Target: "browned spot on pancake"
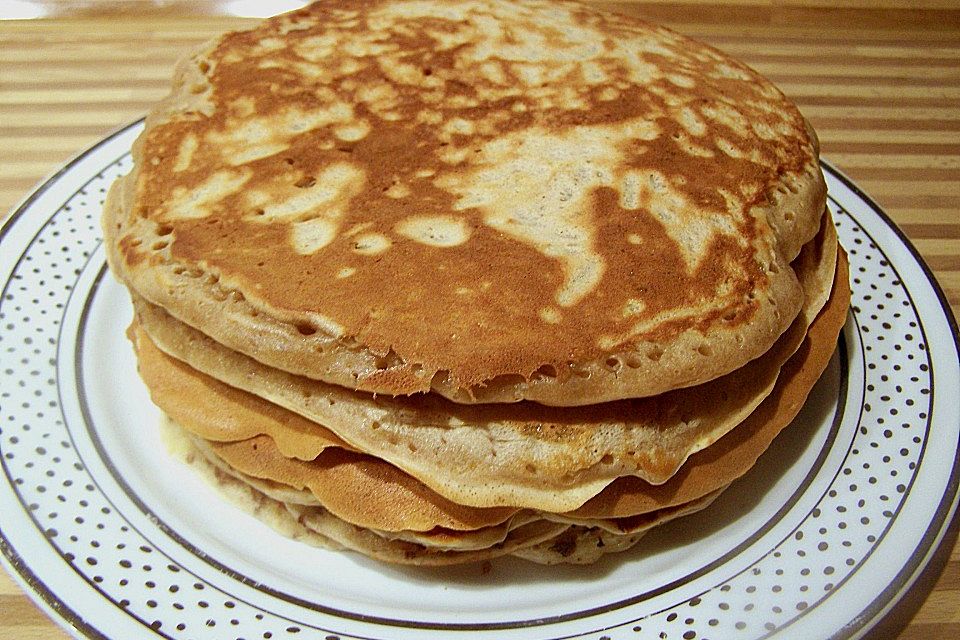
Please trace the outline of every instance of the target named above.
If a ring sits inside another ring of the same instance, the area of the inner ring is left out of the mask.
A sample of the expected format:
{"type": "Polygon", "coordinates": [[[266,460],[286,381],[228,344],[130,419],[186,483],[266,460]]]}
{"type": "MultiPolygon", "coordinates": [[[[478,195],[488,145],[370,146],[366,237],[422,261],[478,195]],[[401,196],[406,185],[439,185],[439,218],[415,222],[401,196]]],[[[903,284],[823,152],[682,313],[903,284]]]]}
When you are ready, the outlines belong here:
{"type": "Polygon", "coordinates": [[[549,544],[549,549],[563,557],[567,557],[575,552],[577,545],[578,531],[571,528],[554,538],[549,544]]]}

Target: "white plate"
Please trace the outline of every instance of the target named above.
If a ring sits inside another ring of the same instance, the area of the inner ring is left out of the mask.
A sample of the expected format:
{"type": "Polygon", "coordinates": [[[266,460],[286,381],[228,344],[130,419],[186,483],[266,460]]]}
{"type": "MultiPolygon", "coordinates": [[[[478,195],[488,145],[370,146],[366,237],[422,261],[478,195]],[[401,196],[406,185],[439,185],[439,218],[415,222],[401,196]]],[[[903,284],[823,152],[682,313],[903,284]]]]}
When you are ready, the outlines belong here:
{"type": "Polygon", "coordinates": [[[140,383],[124,332],[131,314],[126,293],[106,271],[99,229],[100,206],[110,182],[130,168],[129,148],[141,124],[117,133],[76,159],[32,194],[3,226],[0,259],[0,372],[0,542],[6,567],[53,617],[80,637],[404,639],[491,638],[502,639],[791,638],[861,637],[901,599],[931,558],[952,519],[958,499],[959,380],[957,331],[942,294],[910,244],[873,202],[828,165],[830,198],[842,242],[850,254],[854,303],[837,352],[800,416],[753,469],[706,511],[654,530],[633,550],[588,567],[543,567],[516,560],[446,569],[396,568],[352,554],[325,552],[286,540],[224,502],[193,473],[167,457],[157,431],[158,414],[140,383]]]}

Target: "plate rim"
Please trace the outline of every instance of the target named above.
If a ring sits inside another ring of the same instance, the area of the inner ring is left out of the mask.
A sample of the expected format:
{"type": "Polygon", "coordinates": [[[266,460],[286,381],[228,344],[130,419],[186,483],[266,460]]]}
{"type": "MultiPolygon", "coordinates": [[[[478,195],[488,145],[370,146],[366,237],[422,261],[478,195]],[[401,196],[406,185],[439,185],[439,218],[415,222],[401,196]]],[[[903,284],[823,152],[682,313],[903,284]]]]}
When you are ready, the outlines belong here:
{"type": "MultiPolygon", "coordinates": [[[[925,525],[925,530],[917,546],[904,561],[894,580],[877,593],[869,604],[833,634],[831,638],[853,638],[865,633],[881,624],[902,602],[924,573],[933,568],[939,573],[943,568],[931,565],[951,531],[960,527],[960,511],[957,507],[960,496],[960,458],[954,464],[933,516],[925,525]]],[[[108,638],[103,633],[70,607],[36,575],[22,554],[14,548],[0,525],[0,557],[3,565],[14,582],[53,620],[75,637],[108,638]]],[[[906,234],[880,205],[847,175],[827,159],[821,158],[822,170],[834,178],[859,199],[882,224],[883,228],[891,231],[919,269],[939,304],[938,315],[942,314],[953,342],[953,349],[960,361],[960,329],[941,285],[926,261],[906,234]]],[[[48,192],[83,161],[101,151],[105,146],[142,125],[145,119],[141,118],[116,129],[63,164],[36,185],[12,210],[0,227],[0,242],[4,242],[10,233],[44,194],[48,192]]],[[[56,210],[41,225],[57,214],[56,210]]]]}

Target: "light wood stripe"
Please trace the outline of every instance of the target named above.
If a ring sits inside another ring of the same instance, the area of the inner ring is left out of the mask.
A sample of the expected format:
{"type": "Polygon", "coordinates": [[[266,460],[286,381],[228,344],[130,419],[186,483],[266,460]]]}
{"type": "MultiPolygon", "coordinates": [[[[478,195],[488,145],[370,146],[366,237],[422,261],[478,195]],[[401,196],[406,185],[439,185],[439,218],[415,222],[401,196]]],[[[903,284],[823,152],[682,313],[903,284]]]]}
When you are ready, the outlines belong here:
{"type": "Polygon", "coordinates": [[[809,107],[805,106],[800,109],[814,124],[819,133],[821,139],[829,138],[829,131],[835,128],[846,129],[861,123],[866,129],[873,130],[877,127],[884,127],[889,131],[915,130],[936,132],[944,136],[956,136],[956,132],[960,131],[960,119],[953,120],[931,119],[916,120],[873,118],[865,118],[855,119],[820,117],[811,115],[809,107]]]}
{"type": "MultiPolygon", "coordinates": [[[[903,169],[898,167],[894,164],[878,168],[867,168],[844,165],[848,173],[855,175],[858,182],[901,180],[947,181],[952,181],[954,174],[952,169],[944,169],[940,170],[927,168],[903,169]]],[[[828,160],[833,158],[833,154],[827,154],[828,160]]]]}
{"type": "Polygon", "coordinates": [[[936,88],[911,86],[899,83],[895,86],[865,85],[846,83],[806,83],[782,81],[777,84],[785,93],[796,97],[811,96],[854,96],[860,99],[892,98],[901,101],[905,98],[911,98],[929,101],[941,100],[954,101],[960,98],[960,88],[954,87],[940,87],[936,88]]]}
{"type": "Polygon", "coordinates": [[[960,57],[960,38],[953,37],[943,40],[929,37],[922,47],[915,46],[915,37],[919,35],[926,37],[932,33],[930,29],[925,28],[905,36],[906,40],[902,42],[886,41],[871,43],[862,37],[843,37],[850,31],[844,30],[837,33],[813,34],[806,37],[773,37],[761,31],[753,31],[747,34],[719,34],[706,37],[715,46],[744,60],[755,58],[800,63],[823,60],[829,63],[847,64],[857,61],[872,65],[883,65],[892,67],[933,64],[946,64],[960,57]]]}
{"type": "MultiPolygon", "coordinates": [[[[58,65],[54,67],[44,67],[36,65],[8,66],[0,75],[5,89],[22,90],[35,88],[49,89],[52,85],[59,88],[68,87],[75,90],[87,91],[101,87],[119,86],[117,78],[104,77],[103,72],[86,64],[75,65],[58,65]]],[[[170,76],[170,65],[166,63],[148,65],[130,62],[128,74],[137,76],[124,82],[122,86],[153,86],[159,84],[169,84],[170,76]]]]}
{"type": "MultiPolygon", "coordinates": [[[[34,104],[75,106],[77,97],[77,90],[56,88],[30,90],[7,90],[0,94],[0,108],[10,105],[23,106],[34,104]]],[[[128,87],[124,88],[102,88],[95,92],[96,100],[95,104],[109,104],[139,102],[153,102],[156,98],[156,89],[152,87],[148,88],[128,87]]]]}
{"type": "Polygon", "coordinates": [[[921,79],[939,82],[948,79],[958,79],[958,67],[945,64],[899,65],[892,67],[888,64],[879,65],[872,61],[868,64],[850,64],[849,57],[845,57],[845,63],[834,62],[827,66],[820,61],[814,62],[802,62],[779,60],[775,61],[752,59],[751,67],[769,77],[789,76],[806,78],[824,78],[843,77],[846,81],[860,85],[873,84],[880,80],[888,80],[897,79],[916,82],[921,79]]]}
{"type": "Polygon", "coordinates": [[[910,146],[949,143],[955,143],[955,136],[941,130],[889,129],[844,129],[819,126],[817,130],[819,136],[828,138],[832,144],[849,143],[860,143],[867,139],[873,144],[889,145],[893,144],[910,146]]]}
{"type": "MultiPolygon", "coordinates": [[[[837,164],[848,167],[887,167],[893,165],[907,169],[921,168],[954,170],[960,168],[960,156],[932,154],[927,155],[915,154],[901,154],[892,149],[884,154],[830,152],[829,159],[837,164]]],[[[946,181],[952,174],[948,173],[943,176],[946,181]]],[[[956,193],[960,193],[960,185],[958,185],[956,193]]],[[[842,147],[842,145],[834,145],[833,148],[842,147]]]]}
{"type": "MultiPolygon", "coordinates": [[[[915,182],[903,180],[872,180],[868,178],[857,179],[859,185],[866,191],[874,196],[889,194],[908,197],[915,182]]],[[[941,202],[952,203],[960,198],[960,186],[955,183],[932,181],[934,182],[925,182],[922,197],[927,198],[933,197],[942,198],[941,202]]],[[[856,171],[852,170],[848,174],[856,175],[856,171]]]]}
{"type": "Polygon", "coordinates": [[[13,144],[0,149],[0,153],[10,154],[11,159],[15,159],[23,154],[33,153],[40,150],[68,150],[74,154],[92,139],[90,135],[83,135],[81,131],[74,135],[67,134],[61,135],[51,134],[51,132],[38,129],[31,130],[26,128],[14,131],[0,129],[0,136],[13,144]]]}
{"type": "Polygon", "coordinates": [[[21,594],[21,590],[5,572],[0,572],[0,597],[17,595],[21,594]]]}
{"type": "MultiPolygon", "coordinates": [[[[152,102],[144,102],[124,106],[120,108],[103,109],[87,108],[68,105],[44,105],[44,111],[38,111],[36,107],[32,109],[27,105],[18,105],[16,109],[2,109],[0,113],[15,113],[15,117],[5,116],[0,123],[0,136],[7,130],[17,131],[26,128],[45,128],[69,129],[75,126],[99,125],[107,131],[123,122],[134,120],[145,114],[152,102]],[[104,123],[117,123],[107,125],[104,123]]],[[[156,95],[158,99],[164,94],[160,92],[156,95]]]]}
{"type": "Polygon", "coordinates": [[[939,237],[937,238],[912,238],[911,240],[914,245],[927,260],[933,260],[939,258],[948,257],[952,260],[954,255],[960,255],[960,238],[952,237],[939,237]]]}
{"type": "MultiPolygon", "coordinates": [[[[0,609],[3,613],[3,627],[9,634],[4,637],[20,639],[43,640],[53,637],[51,633],[50,620],[31,602],[18,595],[2,595],[0,599],[0,609]]],[[[57,637],[61,637],[62,631],[56,628],[57,637]]]]}
{"type": "Polygon", "coordinates": [[[898,210],[898,220],[903,224],[920,224],[940,222],[944,221],[952,227],[954,224],[950,217],[956,215],[956,210],[949,208],[927,207],[929,208],[918,208],[900,207],[898,210]]]}
{"type": "MultiPolygon", "coordinates": [[[[957,41],[954,28],[923,24],[915,26],[905,25],[902,31],[896,33],[854,26],[825,28],[816,26],[784,27],[771,27],[760,24],[739,27],[719,21],[714,25],[705,26],[699,23],[659,20],[655,12],[646,13],[642,15],[652,22],[660,22],[673,29],[686,35],[710,42],[725,50],[723,37],[741,43],[748,40],[755,41],[757,48],[771,42],[788,46],[801,44],[814,45],[822,43],[829,47],[832,42],[848,42],[855,39],[858,43],[858,50],[862,50],[871,55],[888,55],[892,52],[898,52],[912,46],[912,38],[923,37],[928,45],[938,45],[942,48],[949,48],[957,41]]],[[[738,54],[738,57],[749,58],[749,54],[738,54]]],[[[853,25],[857,17],[852,17],[853,25]]],[[[835,45],[838,49],[845,45],[835,45]]],[[[806,55],[810,56],[809,49],[806,55]]]]}
{"type": "MultiPolygon", "coordinates": [[[[77,91],[59,89],[39,90],[28,91],[8,90],[0,95],[0,110],[9,107],[13,110],[22,109],[28,107],[32,104],[43,104],[56,108],[60,107],[67,111],[70,107],[77,108],[77,91]]],[[[87,104],[94,106],[102,105],[151,104],[157,99],[157,88],[153,87],[145,88],[110,88],[100,89],[95,92],[95,101],[87,104]]]]}
{"type": "Polygon", "coordinates": [[[894,119],[902,121],[925,120],[935,120],[960,121],[960,108],[955,104],[951,106],[913,106],[909,108],[884,106],[880,107],[865,105],[873,102],[870,98],[865,98],[861,101],[866,104],[854,107],[822,105],[804,105],[802,110],[809,117],[827,117],[838,118],[851,123],[859,120],[870,119],[894,119]]]}
{"type": "MultiPolygon", "coordinates": [[[[75,62],[82,62],[93,65],[109,65],[115,56],[124,58],[128,61],[154,63],[158,57],[170,57],[171,48],[167,47],[159,47],[147,45],[140,47],[130,45],[123,47],[113,47],[106,50],[102,46],[67,43],[58,43],[58,47],[75,62]]],[[[19,63],[28,65],[43,57],[40,50],[7,48],[0,50],[0,64],[19,63]]]]}

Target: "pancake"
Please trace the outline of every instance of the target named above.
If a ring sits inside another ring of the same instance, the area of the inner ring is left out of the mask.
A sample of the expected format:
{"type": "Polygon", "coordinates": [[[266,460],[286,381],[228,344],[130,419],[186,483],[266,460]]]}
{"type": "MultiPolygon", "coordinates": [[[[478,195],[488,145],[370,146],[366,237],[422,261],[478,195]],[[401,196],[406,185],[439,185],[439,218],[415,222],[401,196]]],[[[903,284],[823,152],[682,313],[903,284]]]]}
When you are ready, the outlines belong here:
{"type": "Polygon", "coordinates": [[[724,485],[711,492],[693,499],[689,501],[664,507],[635,515],[609,518],[585,518],[572,516],[565,514],[544,514],[545,519],[557,522],[566,523],[579,527],[594,530],[601,530],[618,536],[631,535],[645,532],[655,527],[675,519],[698,512],[708,507],[730,485],[724,485]]]}
{"type": "Polygon", "coordinates": [[[400,531],[396,532],[377,530],[371,530],[379,536],[391,541],[396,541],[416,544],[431,549],[451,551],[471,551],[491,548],[504,543],[512,530],[543,520],[531,512],[525,512],[512,517],[502,524],[469,531],[451,531],[440,528],[425,532],[400,531]]]}
{"type": "Polygon", "coordinates": [[[726,376],[767,352],[793,323],[804,298],[791,262],[818,229],[826,198],[816,138],[794,105],[757,73],[714,49],[644,22],[573,3],[495,0],[353,1],[318,3],[211,42],[179,65],[172,93],[151,115],[134,149],[135,169],[111,190],[103,223],[111,269],[138,295],[225,346],[275,369],[353,389],[393,396],[431,391],[459,403],[536,401],[566,407],[661,394],[726,376]]]}
{"type": "Polygon", "coordinates": [[[178,424],[164,431],[182,457],[257,517],[294,538],[404,565],[446,565],[512,555],[543,563],[586,563],[633,546],[648,529],[704,508],[750,467],[795,415],[829,360],[849,304],[848,267],[827,209],[816,136],[794,105],[760,75],[716,50],[654,25],[571,2],[531,0],[345,0],[322,2],[207,42],[178,64],[170,94],[153,109],[133,150],[133,170],[113,184],[104,206],[104,240],[110,268],[131,292],[136,317],[128,332],[152,400],[178,424]]]}
{"type": "Polygon", "coordinates": [[[578,518],[605,518],[613,514],[621,516],[644,513],[686,502],[718,489],[746,473],[766,450],[772,441],[798,414],[811,390],[823,372],[836,349],[837,338],[847,317],[850,296],[848,266],[845,254],[841,253],[833,289],[833,294],[811,326],[807,336],[797,353],[785,364],[775,389],[745,421],[710,447],[693,455],[669,482],[656,486],[631,477],[620,477],[602,492],[568,515],[578,518]]]}
{"type": "MultiPolygon", "coordinates": [[[[843,249],[839,245],[837,231],[828,209],[822,217],[820,229],[814,239],[804,245],[792,265],[800,281],[804,294],[804,303],[800,310],[800,316],[805,326],[809,327],[828,301],[837,285],[838,261],[847,259],[841,256],[843,249]]],[[[848,287],[848,277],[844,275],[841,287],[848,287]]]]}
{"type": "Polygon", "coordinates": [[[350,549],[379,560],[393,563],[429,566],[438,566],[483,561],[508,554],[523,546],[533,545],[549,539],[566,530],[568,525],[540,520],[525,523],[510,532],[500,541],[486,548],[465,550],[452,550],[438,549],[411,542],[386,538],[372,531],[344,522],[318,507],[303,507],[278,501],[212,464],[198,451],[184,431],[171,421],[165,419],[162,423],[164,437],[171,451],[183,462],[188,464],[235,506],[258,519],[279,533],[292,539],[329,550],[350,549]]]}
{"type": "MultiPolygon", "coordinates": [[[[741,465],[748,468],[776,434],[795,414],[832,353],[837,333],[842,325],[849,297],[846,262],[841,255],[831,298],[812,325],[803,346],[788,362],[774,392],[748,420],[709,449],[692,457],[669,483],[660,487],[644,485],[625,479],[616,482],[577,512],[546,516],[574,526],[537,545],[512,549],[514,555],[542,563],[573,562],[594,562],[602,554],[630,548],[651,527],[706,506],[724,486],[712,487],[703,481],[727,476],[729,468],[741,465]],[[623,512],[643,512],[639,517],[622,517],[623,512]],[[660,490],[665,490],[673,500],[663,500],[660,490]],[[688,504],[675,504],[685,498],[692,498],[688,504]]],[[[260,517],[283,529],[288,535],[297,530],[297,536],[315,544],[329,539],[316,531],[332,533],[349,547],[385,560],[434,564],[476,560],[500,555],[500,550],[454,559],[449,549],[464,549],[477,550],[507,539],[503,531],[440,532],[437,548],[448,549],[443,555],[421,555],[422,548],[430,548],[432,535],[418,535],[393,538],[405,544],[398,547],[376,540],[372,536],[384,537],[385,532],[352,527],[315,505],[307,504],[301,509],[289,505],[300,517],[307,513],[314,529],[307,529],[317,539],[303,538],[302,523],[293,522],[263,488],[255,484],[247,494],[247,506],[255,505],[260,517]]]]}
{"type": "MultiPolygon", "coordinates": [[[[448,518],[439,519],[429,527],[422,527],[425,510],[414,504],[412,518],[407,511],[410,501],[399,501],[387,504],[377,496],[368,504],[359,505],[359,511],[347,508],[348,513],[343,513],[344,500],[334,500],[333,509],[322,501],[330,493],[322,492],[316,493],[276,481],[244,473],[243,467],[230,464],[228,456],[222,456],[215,445],[188,433],[187,437],[195,450],[213,467],[271,499],[289,506],[310,507],[321,507],[331,516],[368,530],[387,539],[408,542],[435,549],[454,550],[473,550],[487,548],[504,541],[510,530],[538,519],[532,512],[516,513],[497,523],[479,526],[474,529],[450,529],[440,524],[448,518]],[[371,521],[372,505],[379,503],[383,508],[382,519],[371,521]],[[416,527],[418,519],[422,526],[417,529],[398,527],[397,522],[416,527]],[[379,526],[391,527],[385,530],[379,526]],[[339,512],[334,512],[339,505],[339,512]]],[[[371,490],[383,490],[384,486],[375,480],[363,483],[369,497],[371,490]]],[[[345,492],[354,497],[357,492],[350,485],[345,485],[345,492]]],[[[171,421],[170,429],[183,429],[171,421]]],[[[389,486],[383,493],[389,496],[389,486]]]]}
{"type": "Polygon", "coordinates": [[[572,526],[549,540],[514,551],[513,555],[538,564],[551,565],[564,563],[575,564],[592,564],[604,555],[624,551],[630,548],[640,541],[644,533],[639,533],[623,536],[614,535],[604,530],[576,526],[572,526]]]}
{"type": "MultiPolygon", "coordinates": [[[[325,427],[356,449],[386,460],[427,484],[431,489],[460,504],[480,507],[510,505],[555,511],[574,510],[617,477],[631,474],[655,485],[667,481],[690,455],[708,446],[746,418],[773,388],[781,366],[803,340],[807,315],[816,315],[816,308],[803,312],[770,352],[718,380],[649,398],[570,408],[552,408],[533,403],[494,405],[459,405],[434,395],[405,398],[376,397],[279,371],[230,350],[174,319],[156,307],[136,301],[138,324],[158,347],[196,370],[283,407],[325,427]]],[[[812,259],[804,270],[802,278],[829,292],[816,279],[825,276],[812,259]]],[[[826,263],[835,263],[835,249],[816,252],[826,263]]],[[[821,296],[811,296],[810,304],[821,304],[821,296]]],[[[825,241],[835,237],[824,232],[817,239],[825,241]]],[[[306,460],[320,451],[299,453],[306,460]]]]}
{"type": "MultiPolygon", "coordinates": [[[[352,447],[323,426],[200,373],[188,365],[157,350],[154,344],[148,340],[142,342],[137,339],[135,327],[130,327],[130,339],[137,345],[139,370],[156,402],[179,424],[188,425],[192,433],[202,438],[222,442],[245,440],[260,435],[269,435],[285,456],[308,460],[315,459],[327,446],[352,447]]],[[[813,314],[823,306],[833,286],[832,280],[823,277],[835,271],[836,232],[827,214],[817,243],[805,246],[797,260],[804,260],[808,263],[798,269],[805,291],[810,291],[802,312],[806,315],[813,314]]]]}
{"type": "MultiPolygon", "coordinates": [[[[676,476],[660,487],[630,479],[619,479],[582,507],[563,516],[573,522],[594,519],[622,519],[614,525],[623,527],[623,518],[662,510],[695,501],[718,490],[750,468],[775,435],[793,418],[829,358],[845,316],[849,295],[846,260],[841,258],[831,299],[813,324],[801,350],[788,361],[773,393],[743,424],[702,453],[693,455],[676,476]]],[[[276,445],[263,437],[253,437],[241,443],[235,443],[232,457],[229,448],[219,447],[234,472],[259,477],[263,482],[256,487],[274,498],[306,505],[323,504],[351,523],[381,529],[410,529],[419,527],[411,522],[418,514],[433,513],[447,502],[392,466],[362,453],[319,451],[312,470],[299,460],[285,460],[276,445]],[[409,502],[397,498],[397,486],[413,487],[419,501],[409,502]],[[307,485],[318,487],[312,500],[300,497],[307,485]],[[293,470],[275,471],[280,462],[287,462],[293,470]],[[284,483],[288,489],[281,495],[276,486],[284,483]],[[389,517],[400,517],[400,521],[389,524],[389,517]],[[333,495],[333,501],[324,503],[324,496],[333,495]],[[360,511],[345,514],[344,507],[360,511]],[[255,455],[242,455],[252,447],[255,455]],[[386,505],[380,495],[390,496],[386,505]]],[[[191,378],[203,378],[202,374],[182,375],[191,369],[162,354],[146,339],[137,340],[141,371],[160,407],[177,409],[198,392],[191,378]]],[[[230,398],[250,395],[228,387],[232,395],[219,396],[204,394],[210,411],[189,413],[188,429],[203,436],[218,432],[216,425],[221,422],[232,425],[225,432],[245,437],[262,432],[277,434],[283,430],[262,426],[268,413],[260,410],[249,414],[260,426],[233,426],[249,403],[263,402],[250,396],[237,408],[230,398]]],[[[447,520],[420,521],[420,530],[449,524],[447,520]]],[[[468,516],[475,526],[481,513],[468,516]]],[[[454,512],[462,514],[470,510],[459,506],[454,512]]],[[[220,445],[210,442],[208,449],[215,449],[220,445]]],[[[504,518],[514,511],[500,513],[504,518]]]]}
{"type": "MultiPolygon", "coordinates": [[[[390,465],[369,456],[347,452],[340,456],[327,454],[312,463],[283,458],[267,436],[259,436],[249,440],[231,443],[212,443],[193,437],[193,444],[208,461],[227,473],[275,499],[300,506],[319,506],[339,519],[395,539],[407,539],[390,534],[428,532],[434,540],[441,534],[451,538],[470,532],[497,530],[508,531],[515,520],[530,521],[531,512],[522,514],[516,508],[482,509],[452,505],[390,465]]],[[[548,520],[605,529],[617,534],[636,533],[671,519],[697,511],[708,505],[726,487],[721,487],[706,495],[697,497],[688,502],[626,517],[611,513],[609,518],[584,518],[571,515],[538,513],[548,520]]]]}
{"type": "Polygon", "coordinates": [[[249,439],[259,435],[268,435],[284,456],[304,460],[311,460],[328,447],[353,448],[328,429],[297,414],[198,372],[185,363],[165,355],[148,339],[143,338],[137,325],[131,325],[126,333],[134,345],[137,356],[138,371],[149,390],[153,400],[177,424],[188,426],[191,433],[204,439],[220,442],[232,442],[249,439]]]}
{"type": "Polygon", "coordinates": [[[160,420],[159,426],[161,437],[168,453],[176,460],[188,466],[232,505],[259,520],[281,535],[309,545],[334,551],[344,550],[343,545],[304,527],[293,519],[282,502],[268,497],[248,484],[234,478],[212,464],[197,450],[188,434],[174,422],[165,417],[160,420]]]}
{"type": "MultiPolygon", "coordinates": [[[[701,498],[712,491],[717,491],[749,469],[779,431],[793,418],[833,352],[836,337],[845,317],[848,298],[846,262],[842,260],[836,276],[835,294],[812,326],[803,346],[786,365],[775,390],[748,419],[710,448],[691,457],[677,475],[663,485],[656,486],[626,478],[618,480],[586,504],[565,516],[572,522],[598,518],[617,519],[669,508],[701,498]]],[[[314,496],[303,497],[304,492],[287,488],[282,494],[274,482],[268,480],[254,486],[276,499],[307,505],[319,505],[320,501],[314,496]]],[[[338,491],[345,492],[347,504],[363,502],[356,495],[375,495],[384,489],[376,486],[357,487],[355,483],[337,482],[338,491]]],[[[147,378],[153,389],[153,380],[159,378],[156,363],[144,353],[161,353],[144,341],[139,348],[141,372],[151,371],[147,378]]],[[[230,421],[236,407],[228,401],[214,398],[212,403],[219,411],[203,415],[214,425],[220,420],[230,421]]],[[[183,396],[166,394],[159,399],[162,407],[182,405],[183,396]]],[[[217,428],[191,423],[190,431],[202,433],[215,433],[217,428]]],[[[241,434],[257,433],[260,429],[243,428],[241,434]]],[[[161,355],[157,362],[176,362],[161,355]]],[[[347,520],[357,523],[357,518],[346,515],[347,520]]],[[[364,476],[365,481],[373,480],[375,476],[364,476]]],[[[262,448],[261,456],[270,449],[262,448]]]]}
{"type": "Polygon", "coordinates": [[[285,505],[296,521],[305,527],[337,542],[345,547],[381,561],[422,566],[440,566],[482,561],[514,553],[518,550],[553,538],[567,529],[568,525],[541,520],[530,522],[510,531],[502,541],[488,548],[463,551],[453,550],[440,550],[415,543],[384,538],[369,530],[357,527],[336,518],[320,508],[308,508],[291,505],[285,505]]]}
{"type": "Polygon", "coordinates": [[[607,554],[625,551],[638,543],[643,535],[655,527],[676,519],[705,509],[720,495],[722,489],[687,504],[664,509],[635,517],[591,521],[572,519],[551,515],[548,519],[571,525],[567,530],[551,539],[516,551],[513,555],[542,564],[592,564],[607,554]]]}
{"type": "Polygon", "coordinates": [[[455,530],[469,530],[500,524],[514,515],[519,510],[512,507],[475,508],[459,505],[438,495],[417,480],[385,462],[374,457],[340,449],[328,449],[321,458],[309,462],[284,458],[266,435],[230,443],[208,443],[211,452],[228,465],[244,474],[295,488],[309,490],[324,508],[340,518],[362,527],[391,531],[409,530],[428,531],[438,527],[455,530]]]}
{"type": "Polygon", "coordinates": [[[594,562],[605,554],[625,551],[637,543],[646,531],[677,518],[706,508],[719,492],[677,508],[667,509],[625,522],[597,520],[589,523],[554,517],[538,518],[533,514],[519,515],[500,525],[473,531],[386,532],[359,526],[341,519],[322,507],[281,500],[270,489],[226,466],[172,421],[166,421],[166,438],[181,449],[181,459],[198,469],[207,480],[230,497],[234,503],[285,535],[321,547],[338,549],[347,548],[387,562],[432,566],[481,561],[508,554],[543,564],[571,563],[582,564],[594,562]]]}

